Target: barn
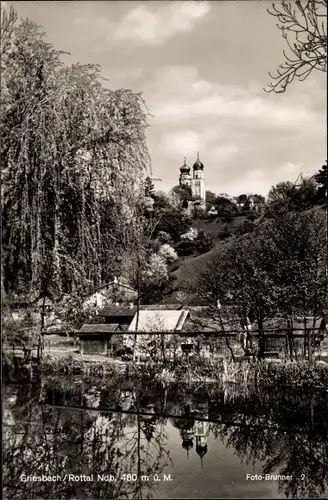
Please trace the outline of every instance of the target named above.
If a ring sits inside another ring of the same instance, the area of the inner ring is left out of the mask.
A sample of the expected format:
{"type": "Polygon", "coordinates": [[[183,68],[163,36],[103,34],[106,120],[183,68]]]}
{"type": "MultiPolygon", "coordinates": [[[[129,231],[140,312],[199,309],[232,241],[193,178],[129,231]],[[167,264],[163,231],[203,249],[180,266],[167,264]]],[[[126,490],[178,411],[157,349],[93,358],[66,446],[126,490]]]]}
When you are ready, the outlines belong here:
{"type": "Polygon", "coordinates": [[[80,348],[80,353],[84,354],[111,355],[119,345],[122,338],[122,334],[115,334],[119,329],[119,324],[84,324],[79,332],[80,348]]]}

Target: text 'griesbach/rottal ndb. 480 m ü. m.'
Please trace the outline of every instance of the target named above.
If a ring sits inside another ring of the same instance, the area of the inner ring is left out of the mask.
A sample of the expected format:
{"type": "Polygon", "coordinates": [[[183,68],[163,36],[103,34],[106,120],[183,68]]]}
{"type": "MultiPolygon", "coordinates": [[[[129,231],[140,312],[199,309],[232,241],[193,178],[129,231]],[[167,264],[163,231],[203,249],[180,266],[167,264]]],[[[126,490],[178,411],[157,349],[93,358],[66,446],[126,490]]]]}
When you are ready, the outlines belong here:
{"type": "Polygon", "coordinates": [[[153,481],[157,482],[164,481],[173,481],[171,474],[163,474],[163,477],[161,477],[157,474],[151,475],[145,475],[139,476],[136,474],[123,474],[118,478],[111,474],[89,474],[91,475],[84,474],[75,475],[77,474],[53,475],[43,475],[39,476],[29,475],[21,475],[20,480],[23,482],[91,482],[95,481],[108,482],[115,482],[118,480],[129,482],[141,481],[144,482],[153,481]]]}

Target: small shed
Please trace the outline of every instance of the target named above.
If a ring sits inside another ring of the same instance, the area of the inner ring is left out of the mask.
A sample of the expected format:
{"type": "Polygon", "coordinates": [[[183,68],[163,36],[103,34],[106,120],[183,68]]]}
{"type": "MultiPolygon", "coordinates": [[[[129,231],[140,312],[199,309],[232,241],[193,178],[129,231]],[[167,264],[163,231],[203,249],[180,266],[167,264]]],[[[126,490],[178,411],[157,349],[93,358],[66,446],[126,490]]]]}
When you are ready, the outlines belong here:
{"type": "Polygon", "coordinates": [[[116,346],[118,339],[118,335],[114,335],[114,331],[115,333],[120,326],[117,324],[84,324],[79,332],[80,348],[80,354],[96,354],[107,355],[114,350],[114,343],[116,346]]]}

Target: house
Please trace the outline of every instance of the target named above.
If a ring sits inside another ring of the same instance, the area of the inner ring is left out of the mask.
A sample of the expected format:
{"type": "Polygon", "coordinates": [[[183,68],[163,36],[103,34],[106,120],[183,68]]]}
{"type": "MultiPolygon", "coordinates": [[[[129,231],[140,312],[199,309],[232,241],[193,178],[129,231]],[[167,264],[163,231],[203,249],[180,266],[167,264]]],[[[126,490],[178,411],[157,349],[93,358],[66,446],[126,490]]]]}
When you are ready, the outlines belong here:
{"type": "Polygon", "coordinates": [[[214,205],[212,205],[210,210],[207,213],[207,215],[211,216],[215,216],[218,215],[218,212],[214,205]]]}
{"type": "Polygon", "coordinates": [[[108,283],[101,286],[98,290],[103,295],[109,300],[113,303],[126,304],[137,301],[138,294],[137,291],[127,284],[118,281],[115,277],[114,280],[108,283]]]}
{"type": "MultiPolygon", "coordinates": [[[[182,310],[180,305],[172,305],[170,309],[166,309],[167,305],[163,305],[164,309],[159,306],[156,306],[150,309],[143,309],[136,313],[128,329],[128,333],[124,336],[124,344],[131,347],[134,345],[137,352],[136,356],[141,359],[145,353],[150,355],[152,342],[153,342],[154,338],[153,334],[160,333],[165,335],[165,343],[169,342],[172,338],[173,332],[178,332],[182,330],[185,321],[189,314],[188,310],[182,310]],[[138,332],[136,339],[135,337],[135,333],[138,332]]],[[[169,346],[166,346],[166,352],[169,356],[171,350],[169,346]]]]}
{"type": "Polygon", "coordinates": [[[53,310],[54,306],[53,302],[47,297],[43,297],[45,298],[40,298],[37,303],[37,307],[42,311],[44,307],[44,310],[46,312],[50,312],[53,310]]]}
{"type": "MultiPolygon", "coordinates": [[[[129,357],[135,348],[135,358],[141,360],[150,356],[154,349],[162,349],[164,341],[166,358],[175,358],[175,356],[195,354],[209,358],[227,351],[226,339],[224,335],[220,335],[220,325],[213,319],[206,318],[204,312],[205,306],[183,306],[179,304],[156,304],[154,305],[140,305],[139,312],[136,306],[112,306],[104,308],[99,312],[99,316],[105,320],[105,324],[84,325],[79,333],[81,344],[81,353],[90,353],[108,355],[117,353],[129,357]]],[[[227,333],[229,337],[229,342],[234,349],[241,349],[240,344],[236,335],[227,333]]]]}
{"type": "MultiPolygon", "coordinates": [[[[99,311],[98,315],[103,318],[107,324],[113,323],[117,323],[123,326],[124,324],[127,328],[130,325],[137,312],[138,307],[130,303],[130,306],[112,306],[106,307],[99,311]]],[[[159,310],[163,309],[168,310],[178,310],[182,308],[181,304],[166,304],[162,305],[139,305],[139,311],[152,310],[159,310]]]]}
{"type": "Polygon", "coordinates": [[[116,306],[114,305],[106,307],[99,311],[98,316],[104,319],[106,324],[116,324],[120,325],[122,329],[127,329],[131,322],[134,316],[136,311],[136,307],[132,306],[131,307],[123,306],[116,306]]]}
{"type": "Polygon", "coordinates": [[[80,354],[95,354],[106,355],[113,354],[115,348],[122,343],[122,335],[114,335],[114,332],[119,331],[119,324],[84,324],[78,334],[80,342],[80,354]]]}

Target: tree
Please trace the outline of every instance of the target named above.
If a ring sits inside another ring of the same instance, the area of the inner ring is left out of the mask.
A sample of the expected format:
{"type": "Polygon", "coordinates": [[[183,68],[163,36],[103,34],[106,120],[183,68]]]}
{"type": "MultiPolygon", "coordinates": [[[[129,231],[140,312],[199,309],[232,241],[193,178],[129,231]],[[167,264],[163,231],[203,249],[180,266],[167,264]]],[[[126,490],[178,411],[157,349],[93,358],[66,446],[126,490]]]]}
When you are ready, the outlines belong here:
{"type": "Polygon", "coordinates": [[[269,204],[272,202],[288,199],[291,197],[295,189],[295,187],[293,183],[289,181],[282,181],[277,184],[271,188],[268,194],[267,200],[269,204]]]}
{"type": "Polygon", "coordinates": [[[152,182],[151,178],[148,175],[145,180],[145,184],[144,186],[145,192],[145,196],[147,197],[154,198],[155,190],[154,185],[152,182]]]}
{"type": "Polygon", "coordinates": [[[239,207],[242,208],[243,206],[246,202],[248,198],[248,195],[246,194],[241,194],[236,197],[236,201],[239,207]]]}
{"type": "Polygon", "coordinates": [[[278,313],[283,316],[286,325],[292,328],[295,316],[300,315],[306,319],[310,314],[314,319],[310,325],[304,319],[304,325],[311,332],[327,299],[327,276],[326,272],[327,250],[326,242],[327,228],[325,215],[321,210],[313,209],[302,213],[290,212],[277,219],[272,219],[264,222],[250,235],[233,239],[229,245],[222,247],[200,272],[192,287],[193,291],[213,309],[218,300],[224,305],[232,302],[231,311],[241,319],[251,310],[254,312],[259,330],[263,330],[265,321],[273,317],[278,313]]]}
{"type": "Polygon", "coordinates": [[[311,178],[309,179],[302,179],[301,184],[296,188],[292,194],[291,199],[291,210],[303,211],[312,208],[317,205],[318,201],[318,196],[317,187],[315,181],[311,178]]]}
{"type": "Polygon", "coordinates": [[[171,191],[170,192],[170,198],[172,201],[173,206],[177,208],[187,208],[188,206],[188,201],[192,200],[192,197],[191,190],[190,186],[184,185],[178,185],[174,187],[173,187],[171,191]]]}
{"type": "Polygon", "coordinates": [[[173,247],[166,243],[161,246],[158,251],[158,255],[162,257],[167,263],[171,263],[175,261],[178,257],[176,252],[173,247]]]}
{"type": "Polygon", "coordinates": [[[265,197],[262,195],[255,193],[251,195],[252,198],[254,203],[259,205],[264,203],[265,201],[265,197]]]}
{"type": "Polygon", "coordinates": [[[104,87],[99,67],[95,65],[79,65],[65,66],[61,60],[62,53],[44,40],[45,34],[31,21],[25,20],[17,24],[15,15],[4,11],[2,18],[2,64],[1,93],[2,97],[1,118],[2,197],[3,279],[6,292],[24,291],[29,296],[37,290],[44,295],[45,274],[49,271],[52,276],[51,291],[57,290],[56,295],[83,290],[110,280],[120,267],[120,258],[132,227],[130,222],[134,206],[141,195],[142,179],[150,164],[146,143],[147,114],[141,96],[124,89],[113,91],[104,87]]]}
{"type": "Polygon", "coordinates": [[[239,238],[235,238],[227,245],[219,249],[215,256],[209,260],[196,279],[192,288],[199,298],[206,302],[209,307],[209,314],[216,312],[218,300],[222,306],[222,310],[220,318],[221,328],[224,332],[224,315],[227,323],[234,324],[238,317],[239,322],[244,321],[252,309],[260,335],[260,353],[263,354],[263,336],[264,322],[273,316],[276,311],[276,296],[277,292],[270,269],[272,265],[272,258],[270,258],[271,248],[264,237],[256,237],[252,234],[239,238]]]}
{"type": "Polygon", "coordinates": [[[268,13],[276,18],[279,21],[277,25],[280,30],[289,50],[289,55],[284,49],[283,54],[285,58],[285,62],[279,65],[276,76],[272,76],[269,72],[270,77],[273,81],[268,86],[267,92],[283,93],[294,80],[304,81],[310,75],[313,70],[323,72],[327,72],[327,28],[326,24],[327,14],[327,0],[297,0],[294,2],[289,2],[282,0],[279,4],[273,3],[272,10],[268,9],[268,13]]]}
{"type": "Polygon", "coordinates": [[[215,201],[217,197],[218,196],[214,193],[208,190],[206,192],[206,209],[207,211],[211,209],[212,206],[215,205],[215,201]]]}
{"type": "Polygon", "coordinates": [[[164,232],[168,234],[171,238],[173,242],[178,242],[180,239],[180,235],[186,231],[191,225],[191,221],[180,209],[170,206],[166,208],[158,210],[155,204],[154,209],[156,215],[160,216],[158,223],[154,232],[153,237],[156,238],[160,233],[164,232]]]}
{"type": "Polygon", "coordinates": [[[304,318],[304,326],[313,329],[320,313],[321,309],[325,307],[327,298],[327,276],[326,272],[327,252],[327,223],[325,214],[321,210],[313,209],[301,213],[293,212],[288,213],[279,219],[265,222],[259,230],[270,248],[272,265],[270,272],[275,286],[278,292],[277,308],[283,315],[289,327],[293,326],[294,316],[299,315],[304,318]],[[313,316],[313,322],[309,325],[305,319],[309,316],[313,316]]]}
{"type": "Polygon", "coordinates": [[[230,222],[237,213],[237,208],[235,204],[230,200],[229,199],[222,196],[218,196],[215,200],[215,207],[218,213],[218,216],[222,218],[225,222],[230,222]]]}
{"type": "Polygon", "coordinates": [[[315,207],[318,203],[318,192],[316,184],[313,178],[302,178],[301,183],[297,186],[290,182],[283,182],[279,183],[270,190],[268,197],[268,203],[266,207],[266,215],[273,218],[282,216],[288,212],[296,211],[297,212],[301,212],[315,207]]]}
{"type": "Polygon", "coordinates": [[[327,162],[326,164],[322,166],[318,173],[314,177],[316,181],[319,186],[317,192],[318,203],[323,204],[327,202],[328,181],[328,177],[327,162]]]}

